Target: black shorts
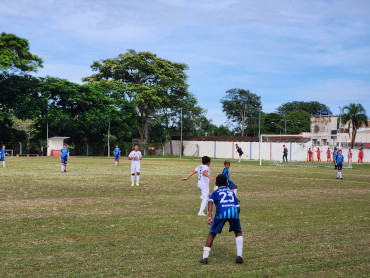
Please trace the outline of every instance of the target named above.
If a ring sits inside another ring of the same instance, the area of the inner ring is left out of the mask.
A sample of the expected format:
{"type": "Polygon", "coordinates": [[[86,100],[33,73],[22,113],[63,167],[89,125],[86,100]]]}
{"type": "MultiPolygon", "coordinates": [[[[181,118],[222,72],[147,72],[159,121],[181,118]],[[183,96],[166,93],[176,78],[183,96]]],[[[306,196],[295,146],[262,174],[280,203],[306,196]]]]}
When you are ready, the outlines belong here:
{"type": "Polygon", "coordinates": [[[343,164],[338,164],[337,167],[338,170],[342,170],[342,168],[343,164]]]}

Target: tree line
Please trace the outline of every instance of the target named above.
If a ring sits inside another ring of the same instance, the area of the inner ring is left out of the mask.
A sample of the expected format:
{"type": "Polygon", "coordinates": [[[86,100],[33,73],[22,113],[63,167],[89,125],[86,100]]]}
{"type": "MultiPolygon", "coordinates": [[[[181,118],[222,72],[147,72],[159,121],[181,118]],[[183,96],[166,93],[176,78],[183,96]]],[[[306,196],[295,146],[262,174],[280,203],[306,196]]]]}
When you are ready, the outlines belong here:
{"type": "MultiPolygon", "coordinates": [[[[108,134],[111,144],[123,144],[137,138],[144,143],[163,143],[175,135],[180,135],[180,118],[182,114],[183,135],[202,136],[208,135],[217,136],[258,136],[258,117],[262,107],[260,97],[248,90],[240,89],[229,89],[221,100],[222,108],[228,120],[228,125],[215,126],[206,116],[206,110],[200,107],[194,94],[189,91],[188,77],[186,73],[188,66],[183,63],[172,62],[148,51],[140,52],[130,49],[116,57],[93,62],[91,66],[93,74],[82,79],[83,85],[56,77],[35,77],[33,73],[43,66],[43,60],[30,52],[28,41],[13,34],[2,33],[0,37],[0,118],[1,142],[23,142],[27,152],[32,152],[41,147],[46,147],[46,134],[48,128],[49,136],[69,136],[76,154],[86,154],[86,145],[89,145],[89,154],[103,154],[107,152],[108,134]]],[[[326,105],[316,102],[289,102],[280,106],[275,113],[262,113],[262,134],[295,134],[305,131],[309,131],[310,115],[315,115],[320,110],[330,110],[326,105]]]]}

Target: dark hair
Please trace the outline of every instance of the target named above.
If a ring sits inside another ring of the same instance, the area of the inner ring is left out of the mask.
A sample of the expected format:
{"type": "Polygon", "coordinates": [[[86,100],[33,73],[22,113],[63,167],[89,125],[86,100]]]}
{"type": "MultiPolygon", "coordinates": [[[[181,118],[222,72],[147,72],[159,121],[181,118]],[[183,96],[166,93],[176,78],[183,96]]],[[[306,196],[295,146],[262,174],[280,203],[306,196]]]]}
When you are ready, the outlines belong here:
{"type": "Polygon", "coordinates": [[[67,146],[67,144],[65,143],[63,143],[63,146],[67,146]]]}
{"type": "Polygon", "coordinates": [[[225,165],[229,164],[230,166],[230,161],[226,160],[224,161],[224,165],[225,165]]]}
{"type": "Polygon", "coordinates": [[[205,164],[210,163],[211,160],[210,157],[207,156],[203,156],[202,159],[202,164],[205,165],[205,164]]]}
{"type": "Polygon", "coordinates": [[[219,186],[227,186],[227,177],[225,175],[221,174],[217,176],[216,179],[216,185],[219,186]]]}
{"type": "Polygon", "coordinates": [[[137,144],[136,142],[134,145],[135,148],[135,146],[139,146],[138,142],[137,144]]]}

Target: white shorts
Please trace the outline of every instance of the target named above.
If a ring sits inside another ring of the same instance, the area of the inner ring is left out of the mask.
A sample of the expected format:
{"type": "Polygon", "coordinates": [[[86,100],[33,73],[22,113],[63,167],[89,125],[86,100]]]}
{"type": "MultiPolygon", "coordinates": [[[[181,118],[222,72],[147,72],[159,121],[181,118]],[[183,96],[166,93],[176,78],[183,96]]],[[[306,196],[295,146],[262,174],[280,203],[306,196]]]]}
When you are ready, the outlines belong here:
{"type": "Polygon", "coordinates": [[[209,200],[209,195],[210,191],[209,188],[209,184],[201,184],[199,182],[197,186],[198,188],[201,192],[201,194],[200,199],[204,200],[205,199],[209,200]]]}
{"type": "Polygon", "coordinates": [[[136,164],[131,164],[131,174],[139,173],[140,171],[140,166],[139,162],[138,164],[134,163],[136,164]]]}

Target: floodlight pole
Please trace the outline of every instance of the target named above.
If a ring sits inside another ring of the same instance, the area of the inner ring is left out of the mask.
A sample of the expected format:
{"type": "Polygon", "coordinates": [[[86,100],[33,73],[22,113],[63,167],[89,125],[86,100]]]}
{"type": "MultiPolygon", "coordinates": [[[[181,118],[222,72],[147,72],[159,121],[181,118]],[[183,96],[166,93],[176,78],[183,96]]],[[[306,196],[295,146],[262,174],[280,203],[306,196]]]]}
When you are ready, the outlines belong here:
{"type": "Polygon", "coordinates": [[[46,156],[48,156],[48,146],[49,148],[48,143],[48,139],[49,135],[47,134],[49,134],[48,127],[48,117],[49,107],[47,102],[47,116],[46,114],[47,124],[46,136],[47,138],[46,137],[47,141],[46,139],[47,147],[47,152],[46,156]]]}
{"type": "Polygon", "coordinates": [[[258,131],[259,137],[259,154],[260,166],[262,165],[261,160],[261,143],[262,139],[261,132],[261,110],[259,110],[259,133],[258,131]]]}
{"type": "Polygon", "coordinates": [[[181,106],[181,126],[180,141],[181,141],[180,146],[180,159],[182,159],[182,153],[183,137],[183,110],[181,106]]]}
{"type": "Polygon", "coordinates": [[[338,137],[338,143],[340,149],[341,147],[341,137],[340,133],[341,123],[341,107],[339,106],[340,113],[339,114],[339,122],[338,137]]]}
{"type": "Polygon", "coordinates": [[[110,117],[109,117],[108,132],[108,157],[110,157],[110,117]]]}

